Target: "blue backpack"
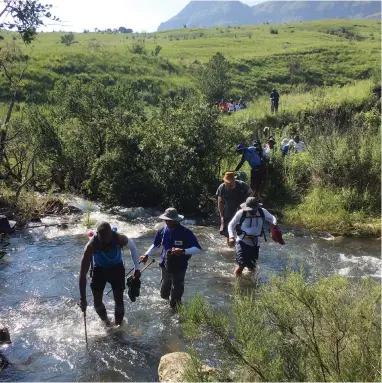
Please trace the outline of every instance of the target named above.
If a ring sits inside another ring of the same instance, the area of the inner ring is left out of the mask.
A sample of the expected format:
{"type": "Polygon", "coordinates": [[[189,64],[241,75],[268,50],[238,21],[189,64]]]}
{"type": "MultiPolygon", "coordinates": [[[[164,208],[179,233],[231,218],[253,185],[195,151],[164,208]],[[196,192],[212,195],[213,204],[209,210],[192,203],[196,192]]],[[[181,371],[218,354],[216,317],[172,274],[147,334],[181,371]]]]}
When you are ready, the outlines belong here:
{"type": "Polygon", "coordinates": [[[246,153],[246,159],[251,167],[253,168],[258,167],[263,164],[263,159],[264,161],[263,154],[263,150],[258,151],[255,147],[251,146],[252,147],[248,147],[246,153]]]}

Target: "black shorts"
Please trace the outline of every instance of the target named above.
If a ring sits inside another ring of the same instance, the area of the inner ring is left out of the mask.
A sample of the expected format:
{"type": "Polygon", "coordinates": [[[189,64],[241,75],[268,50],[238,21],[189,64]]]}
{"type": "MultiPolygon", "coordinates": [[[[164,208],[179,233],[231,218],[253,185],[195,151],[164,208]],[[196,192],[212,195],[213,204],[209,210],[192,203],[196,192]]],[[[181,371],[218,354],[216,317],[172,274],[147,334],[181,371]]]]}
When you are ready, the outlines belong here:
{"type": "Polygon", "coordinates": [[[107,282],[110,284],[113,290],[125,290],[125,269],[122,262],[116,266],[109,268],[105,268],[94,265],[92,280],[90,285],[91,289],[97,292],[103,292],[105,288],[107,282]]]}
{"type": "Polygon", "coordinates": [[[236,263],[240,266],[246,267],[249,269],[253,269],[257,266],[256,265],[259,255],[259,246],[250,246],[245,243],[244,242],[239,240],[236,244],[235,246],[236,250],[236,263]]]}

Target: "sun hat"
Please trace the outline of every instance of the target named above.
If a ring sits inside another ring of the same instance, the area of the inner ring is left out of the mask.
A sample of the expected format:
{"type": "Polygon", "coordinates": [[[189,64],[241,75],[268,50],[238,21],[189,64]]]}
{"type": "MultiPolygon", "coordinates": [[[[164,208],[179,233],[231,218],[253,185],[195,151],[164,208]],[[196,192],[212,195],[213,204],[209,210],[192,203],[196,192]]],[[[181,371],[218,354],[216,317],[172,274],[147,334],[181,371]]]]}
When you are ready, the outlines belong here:
{"type": "Polygon", "coordinates": [[[235,173],[233,172],[228,172],[230,171],[226,172],[225,173],[223,177],[223,181],[228,183],[232,183],[235,182],[236,178],[235,180],[235,173]]]}
{"type": "Polygon", "coordinates": [[[255,210],[260,207],[262,206],[262,204],[258,202],[256,198],[254,197],[248,197],[246,200],[246,202],[240,205],[241,209],[244,211],[248,211],[255,210]]]}
{"type": "Polygon", "coordinates": [[[165,211],[159,218],[163,220],[167,220],[179,222],[183,220],[184,218],[184,216],[178,214],[177,210],[175,208],[171,207],[165,210],[165,211]]]}

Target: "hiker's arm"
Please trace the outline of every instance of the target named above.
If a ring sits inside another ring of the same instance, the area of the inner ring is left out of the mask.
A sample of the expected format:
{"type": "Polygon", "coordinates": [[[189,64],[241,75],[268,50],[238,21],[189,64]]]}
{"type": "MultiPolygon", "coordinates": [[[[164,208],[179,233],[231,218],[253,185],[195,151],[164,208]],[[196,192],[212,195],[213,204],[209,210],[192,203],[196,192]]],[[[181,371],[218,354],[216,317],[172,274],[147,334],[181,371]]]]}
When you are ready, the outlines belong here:
{"type": "Polygon", "coordinates": [[[275,217],[266,210],[267,209],[262,208],[263,212],[264,212],[264,216],[267,221],[274,225],[277,225],[277,221],[276,217],[275,217]]]}
{"type": "Polygon", "coordinates": [[[224,216],[224,199],[222,197],[218,197],[218,209],[220,217],[223,218],[224,216]]]}
{"type": "Polygon", "coordinates": [[[162,240],[162,230],[158,230],[154,239],[154,242],[150,247],[144,254],[144,255],[140,257],[141,261],[143,259],[146,259],[147,261],[148,256],[152,256],[160,247],[162,240]]]}
{"type": "Polygon", "coordinates": [[[245,156],[243,155],[239,163],[235,169],[234,171],[237,172],[243,165],[245,161],[245,156]]]}
{"type": "Polygon", "coordinates": [[[81,261],[81,265],[79,279],[79,285],[80,295],[81,299],[86,299],[86,276],[89,270],[91,264],[91,260],[94,252],[97,249],[94,249],[93,241],[89,241],[85,247],[83,256],[81,261]]]}
{"type": "Polygon", "coordinates": [[[239,223],[242,216],[243,212],[242,210],[239,210],[228,224],[228,231],[229,237],[230,239],[235,237],[234,234],[235,229],[237,225],[239,223]]]}
{"type": "Polygon", "coordinates": [[[138,255],[138,251],[133,240],[128,238],[127,236],[120,234],[118,234],[118,243],[120,247],[122,247],[126,246],[129,248],[134,265],[135,270],[140,270],[140,267],[138,255]]]}

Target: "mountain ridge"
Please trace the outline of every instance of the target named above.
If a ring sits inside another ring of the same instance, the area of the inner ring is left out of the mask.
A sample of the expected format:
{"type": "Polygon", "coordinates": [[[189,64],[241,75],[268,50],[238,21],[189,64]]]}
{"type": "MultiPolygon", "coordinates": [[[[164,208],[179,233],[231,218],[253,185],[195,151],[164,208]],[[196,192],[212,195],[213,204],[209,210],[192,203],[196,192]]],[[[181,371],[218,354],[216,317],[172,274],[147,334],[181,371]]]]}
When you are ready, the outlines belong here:
{"type": "Polygon", "coordinates": [[[220,26],[229,26],[248,25],[253,24],[295,22],[342,18],[345,19],[365,19],[370,18],[377,19],[381,12],[381,3],[377,1],[276,1],[270,0],[252,6],[245,4],[240,1],[192,1],[176,15],[167,21],[160,24],[158,31],[177,29],[185,27],[206,28],[220,26]]]}

